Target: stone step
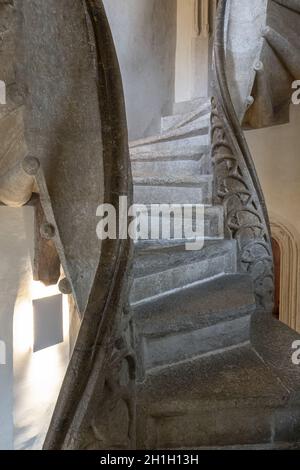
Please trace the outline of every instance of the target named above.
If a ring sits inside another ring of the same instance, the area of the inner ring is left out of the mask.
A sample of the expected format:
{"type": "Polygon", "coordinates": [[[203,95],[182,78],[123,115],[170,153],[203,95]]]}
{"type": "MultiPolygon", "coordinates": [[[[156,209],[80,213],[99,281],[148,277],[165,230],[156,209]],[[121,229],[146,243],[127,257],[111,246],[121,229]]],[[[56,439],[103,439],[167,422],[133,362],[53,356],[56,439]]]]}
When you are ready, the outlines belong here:
{"type": "Polygon", "coordinates": [[[211,106],[206,106],[189,113],[173,115],[169,116],[162,117],[161,122],[161,133],[164,134],[187,126],[190,124],[197,124],[198,128],[202,128],[205,127],[209,128],[210,126],[211,106]]]}
{"type": "Polygon", "coordinates": [[[246,451],[260,451],[264,450],[268,451],[275,450],[300,450],[300,441],[296,442],[288,442],[280,441],[275,443],[271,442],[267,443],[261,443],[259,442],[255,444],[235,445],[213,446],[204,446],[191,449],[192,448],[185,447],[180,449],[181,451],[185,450],[214,451],[233,451],[237,450],[246,451]]]}
{"type": "Polygon", "coordinates": [[[206,133],[205,135],[196,136],[183,139],[160,142],[133,147],[130,148],[130,156],[132,161],[141,161],[145,160],[149,161],[158,160],[200,160],[203,155],[210,153],[210,146],[209,137],[206,133]]]}
{"type": "Polygon", "coordinates": [[[209,133],[210,125],[210,113],[203,116],[198,116],[198,113],[191,115],[189,119],[181,121],[178,125],[171,129],[160,134],[141,139],[130,143],[130,148],[134,148],[140,146],[148,145],[161,142],[168,141],[178,140],[183,139],[187,139],[194,136],[206,135],[209,133]]]}
{"type": "Polygon", "coordinates": [[[167,130],[165,121],[162,125],[162,132],[161,136],[165,139],[168,135],[171,138],[178,138],[181,136],[189,136],[204,134],[210,132],[210,125],[211,115],[212,114],[208,113],[200,117],[198,113],[193,113],[189,117],[179,121],[167,130]]]}
{"type": "Polygon", "coordinates": [[[190,205],[192,212],[192,222],[190,217],[191,213],[188,209],[188,205],[182,210],[181,205],[174,205],[174,214],[171,219],[172,208],[168,206],[163,210],[155,204],[152,205],[136,205],[136,209],[138,213],[138,221],[142,234],[136,241],[152,248],[159,247],[169,248],[170,243],[179,245],[183,245],[187,242],[210,240],[223,240],[224,236],[224,210],[222,206],[207,206],[199,207],[204,210],[198,214],[192,209],[194,205],[190,205]]]}
{"type": "Polygon", "coordinates": [[[202,97],[194,99],[191,100],[178,102],[174,103],[173,108],[173,114],[175,115],[187,113],[190,113],[194,111],[203,106],[204,108],[205,106],[210,107],[211,105],[211,99],[207,97],[202,97]]]}
{"type": "Polygon", "coordinates": [[[212,162],[210,150],[209,151],[209,152],[203,155],[201,161],[201,173],[204,174],[213,174],[212,162]]]}
{"type": "Polygon", "coordinates": [[[133,175],[133,184],[137,186],[168,186],[172,187],[176,186],[180,187],[181,186],[187,185],[187,187],[207,185],[212,186],[213,179],[213,175],[203,175],[198,173],[192,172],[184,174],[180,173],[176,173],[172,172],[168,174],[169,173],[146,174],[145,171],[143,175],[139,175],[135,172],[133,175]]]}
{"type": "Polygon", "coordinates": [[[280,381],[247,343],[236,347],[224,349],[165,368],[154,369],[138,387],[137,422],[138,448],[167,449],[237,446],[272,444],[291,440],[299,442],[300,430],[295,425],[299,417],[299,405],[290,406],[289,391],[280,381]]]}
{"type": "Polygon", "coordinates": [[[152,177],[134,178],[134,203],[139,204],[212,204],[212,176],[207,176],[195,175],[190,177],[186,177],[162,175],[160,178],[156,177],[152,177]]]}
{"type": "Polygon", "coordinates": [[[205,241],[202,249],[198,251],[186,251],[185,245],[178,245],[152,250],[141,250],[136,253],[134,264],[134,280],[130,295],[131,304],[135,306],[144,302],[167,295],[176,290],[181,289],[195,283],[206,280],[225,273],[235,273],[237,268],[236,251],[236,242],[232,240],[225,240],[223,241],[205,241]]]}
{"type": "Polygon", "coordinates": [[[183,182],[188,178],[197,178],[203,175],[207,175],[211,172],[210,159],[210,155],[208,154],[205,156],[201,155],[200,159],[182,160],[174,160],[132,161],[132,171],[133,177],[136,182],[140,182],[139,180],[143,178],[158,178],[159,180],[164,179],[176,180],[183,182]]]}
{"type": "Polygon", "coordinates": [[[171,293],[169,296],[146,302],[134,308],[135,320],[138,342],[140,363],[139,368],[141,374],[156,367],[166,366],[222,348],[230,347],[250,339],[250,318],[256,307],[252,281],[249,275],[232,274],[188,287],[178,292],[171,293]]]}

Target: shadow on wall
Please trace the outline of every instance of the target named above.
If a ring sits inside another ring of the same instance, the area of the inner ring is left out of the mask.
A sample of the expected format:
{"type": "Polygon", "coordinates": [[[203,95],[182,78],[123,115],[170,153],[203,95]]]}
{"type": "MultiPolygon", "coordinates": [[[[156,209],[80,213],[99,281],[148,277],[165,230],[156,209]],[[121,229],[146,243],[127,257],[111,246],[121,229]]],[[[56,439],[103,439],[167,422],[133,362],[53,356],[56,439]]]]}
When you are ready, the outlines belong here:
{"type": "MultiPolygon", "coordinates": [[[[32,269],[30,253],[32,253],[34,236],[33,207],[26,207],[22,209],[23,215],[23,224],[18,228],[23,237],[24,263],[24,268],[20,282],[20,286],[14,308],[14,325],[13,329],[14,337],[13,345],[14,365],[14,444],[15,450],[24,449],[32,449],[37,450],[41,449],[48,428],[69,360],[68,323],[68,317],[67,296],[64,297],[63,318],[63,341],[36,352],[33,351],[34,341],[34,334],[39,333],[34,329],[33,304],[32,300],[53,297],[59,294],[57,285],[46,287],[41,283],[33,281],[32,269]]],[[[48,329],[50,336],[52,331],[48,329]]]]}
{"type": "Polygon", "coordinates": [[[162,115],[171,114],[174,98],[175,74],[177,0],[103,0],[112,31],[120,64],[124,88],[130,141],[155,134],[160,131],[160,120],[162,115]]]}

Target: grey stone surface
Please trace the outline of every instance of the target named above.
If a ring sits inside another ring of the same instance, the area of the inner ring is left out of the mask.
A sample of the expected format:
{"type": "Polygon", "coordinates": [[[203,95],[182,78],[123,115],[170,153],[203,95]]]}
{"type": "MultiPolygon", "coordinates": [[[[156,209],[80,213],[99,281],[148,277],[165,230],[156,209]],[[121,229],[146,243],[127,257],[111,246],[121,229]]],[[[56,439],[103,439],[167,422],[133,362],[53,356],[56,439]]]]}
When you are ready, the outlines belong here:
{"type": "Polygon", "coordinates": [[[201,126],[205,126],[206,122],[205,122],[209,114],[210,109],[210,101],[207,105],[199,107],[197,110],[191,113],[175,115],[166,116],[162,118],[161,124],[162,132],[169,131],[179,126],[183,122],[188,122],[195,119],[195,116],[201,126]]]}
{"type": "Polygon", "coordinates": [[[132,161],[141,160],[154,160],[159,159],[163,160],[178,159],[182,160],[191,159],[199,159],[200,155],[206,153],[209,149],[209,140],[208,135],[203,135],[205,136],[193,137],[184,139],[155,143],[147,145],[147,144],[130,148],[130,153],[132,161]]]}
{"type": "Polygon", "coordinates": [[[231,275],[221,276],[215,279],[189,287],[179,292],[172,293],[167,297],[165,297],[144,303],[134,309],[137,324],[142,334],[152,336],[161,336],[178,331],[186,331],[203,328],[215,325],[219,322],[226,320],[230,321],[248,314],[255,309],[255,299],[254,299],[252,282],[247,275],[233,274],[231,275]]]}
{"type": "MultiPolygon", "coordinates": [[[[188,241],[186,232],[184,234],[184,227],[181,229],[183,222],[185,222],[185,218],[190,216],[184,212],[184,218],[180,211],[174,215],[174,223],[179,232],[180,230],[180,239],[175,238],[175,234],[168,234],[168,238],[163,237],[161,233],[157,240],[153,239],[154,236],[151,230],[153,223],[156,228],[163,220],[166,225],[164,229],[169,229],[170,223],[170,219],[169,214],[172,208],[167,206],[165,212],[161,212],[158,218],[157,211],[154,215],[151,211],[151,206],[142,205],[139,209],[139,222],[149,228],[145,235],[150,239],[143,242],[150,245],[153,243],[153,245],[160,243],[168,246],[168,241],[172,242],[177,240],[177,245],[181,242],[188,241]],[[151,213],[151,219],[149,222],[149,215],[151,213]],[[182,235],[187,238],[182,239],[182,235]]],[[[201,227],[197,235],[197,239],[202,240],[203,238],[208,240],[219,239],[224,239],[224,219],[223,208],[220,206],[204,206],[203,209],[204,223],[204,227],[201,227]],[[199,234],[204,228],[204,233],[199,234]]],[[[195,221],[195,214],[193,213],[192,218],[193,224],[195,221]]],[[[200,204],[204,203],[201,196],[200,204]]],[[[195,204],[199,204],[199,201],[196,201],[195,204]]],[[[198,224],[201,222],[198,217],[198,224]]],[[[191,241],[195,239],[194,235],[191,241]]],[[[191,234],[188,234],[190,239],[191,234]]],[[[156,207],[154,203],[154,208],[156,207]]]]}
{"type": "Polygon", "coordinates": [[[167,114],[171,112],[174,99],[174,78],[176,35],[176,1],[172,0],[104,0],[104,3],[116,45],[124,86],[130,139],[136,139],[157,133],[160,129],[160,119],[163,114],[167,114]]]}
{"type": "Polygon", "coordinates": [[[300,403],[300,365],[294,364],[292,360],[292,356],[295,351],[293,348],[294,341],[300,341],[300,335],[295,331],[277,320],[270,314],[264,314],[258,310],[252,318],[252,326],[251,339],[253,346],[257,352],[268,365],[278,376],[282,382],[292,394],[295,403],[300,403]]]}
{"type": "MultiPolygon", "coordinates": [[[[212,175],[202,175],[191,171],[187,174],[177,174],[173,172],[168,174],[163,174],[161,173],[156,175],[150,174],[145,172],[144,175],[134,175],[133,181],[136,186],[153,186],[165,186],[169,185],[170,187],[178,185],[179,187],[186,185],[186,189],[188,189],[188,185],[195,185],[195,191],[197,191],[197,184],[200,189],[202,185],[206,190],[206,192],[212,195],[212,187],[211,187],[213,179],[212,175]]],[[[145,202],[148,204],[151,202],[151,199],[145,202]]]]}
{"type": "Polygon", "coordinates": [[[203,159],[209,155],[210,147],[207,145],[196,145],[195,148],[191,148],[187,147],[179,148],[175,145],[169,147],[166,145],[164,145],[156,151],[150,151],[146,148],[139,148],[133,149],[130,153],[133,166],[135,162],[164,162],[181,161],[179,162],[191,161],[202,162],[203,159]]]}
{"type": "Polygon", "coordinates": [[[273,428],[274,440],[276,442],[290,442],[294,443],[298,442],[298,446],[300,446],[300,412],[299,407],[290,405],[290,406],[284,409],[279,409],[275,411],[273,428]]]}
{"type": "Polygon", "coordinates": [[[268,3],[273,3],[266,0],[254,0],[250,2],[238,0],[230,0],[227,4],[225,38],[226,36],[226,69],[228,82],[233,103],[239,118],[243,119],[245,111],[247,106],[246,99],[251,94],[253,85],[255,78],[254,64],[258,60],[263,43],[261,32],[266,20],[266,11],[268,3]]]}
{"type": "Polygon", "coordinates": [[[147,161],[148,160],[140,161],[132,161],[132,170],[134,179],[139,178],[146,178],[146,177],[166,180],[169,178],[175,180],[187,179],[191,177],[195,178],[199,178],[202,176],[207,176],[207,161],[209,157],[208,151],[206,156],[200,154],[199,159],[193,159],[171,160],[159,160],[159,159],[147,161]]]}
{"type": "Polygon", "coordinates": [[[168,292],[188,285],[196,282],[205,280],[220,274],[236,272],[236,247],[231,241],[221,243],[216,247],[205,250],[186,252],[181,256],[176,256],[176,249],[172,248],[156,252],[152,259],[147,255],[139,259],[134,268],[135,277],[131,292],[131,300],[132,304],[143,301],[148,298],[154,297],[158,295],[164,295],[168,292]],[[172,256],[172,250],[174,250],[174,256],[172,256]]]}
{"type": "Polygon", "coordinates": [[[39,159],[41,163],[41,169],[37,177],[43,208],[48,221],[56,227],[56,243],[65,272],[72,285],[79,311],[83,313],[86,307],[100,259],[101,243],[97,238],[95,227],[95,216],[97,207],[104,199],[104,173],[102,153],[105,146],[102,130],[103,120],[100,115],[97,84],[95,77],[94,53],[90,45],[87,30],[86,12],[81,2],[50,0],[46,2],[37,2],[33,0],[29,2],[17,2],[20,27],[18,31],[17,85],[24,98],[25,107],[24,116],[25,135],[29,154],[39,159]],[[86,233],[90,233],[88,244],[86,240],[86,233]],[[65,15],[69,19],[66,26],[65,15]]]}
{"type": "Polygon", "coordinates": [[[139,369],[141,376],[152,367],[163,366],[226,347],[232,346],[245,341],[249,341],[250,335],[250,317],[255,308],[255,302],[252,283],[248,276],[234,275],[227,275],[172,293],[159,299],[150,300],[134,308],[135,319],[138,338],[138,347],[139,369]]]}
{"type": "Polygon", "coordinates": [[[30,198],[33,190],[34,184],[33,178],[25,173],[22,168],[22,162],[28,151],[26,144],[24,124],[24,114],[23,101],[18,89],[16,77],[16,73],[18,22],[16,11],[11,2],[1,2],[0,6],[1,28],[0,74],[1,85],[0,130],[1,147],[0,152],[0,202],[10,206],[19,207],[26,203],[30,198]]]}
{"type": "Polygon", "coordinates": [[[225,318],[214,325],[198,329],[195,324],[190,330],[180,331],[175,325],[174,332],[167,334],[162,334],[143,336],[143,350],[142,354],[143,360],[143,366],[149,373],[153,369],[159,367],[160,369],[170,364],[174,365],[188,359],[202,356],[222,349],[231,347],[249,341],[250,333],[250,317],[252,310],[250,309],[249,314],[227,322],[225,318]]]}
{"type": "Polygon", "coordinates": [[[161,181],[150,179],[143,184],[140,181],[138,185],[135,179],[134,182],[134,202],[138,204],[210,204],[212,201],[212,180],[201,176],[195,181],[182,181],[177,182],[172,181],[172,176],[169,180],[167,176],[166,181],[162,181],[165,184],[156,184],[161,181]]]}
{"type": "Polygon", "coordinates": [[[201,98],[193,99],[191,100],[174,103],[173,108],[173,114],[176,115],[194,112],[196,110],[201,106],[206,106],[208,102],[209,101],[207,97],[203,97],[201,98]]]}
{"type": "Polygon", "coordinates": [[[286,406],[289,396],[287,391],[249,345],[209,355],[205,358],[196,359],[161,370],[148,375],[145,382],[139,386],[138,413],[138,430],[146,427],[146,432],[138,433],[140,448],[171,448],[217,446],[271,444],[273,440],[273,416],[276,408],[286,406]]]}
{"type": "MultiPolygon", "coordinates": [[[[282,374],[260,357],[250,344],[251,333],[250,324],[252,315],[256,308],[253,285],[249,276],[230,275],[225,260],[233,248],[230,242],[210,242],[206,240],[202,254],[189,254],[183,250],[183,245],[174,241],[169,245],[161,241],[137,242],[134,271],[135,279],[131,293],[136,324],[139,387],[138,392],[138,446],[142,448],[231,448],[286,448],[298,441],[297,399],[281,379],[282,374]],[[228,274],[209,280],[209,276],[223,272],[228,274]]],[[[180,151],[170,137],[178,134],[166,126],[162,131],[162,136],[138,143],[131,150],[131,156],[134,163],[139,159],[138,164],[133,170],[141,185],[136,200],[147,201],[157,188],[154,201],[164,200],[166,193],[170,197],[172,186],[176,181],[186,182],[197,165],[190,160],[165,160],[169,150],[180,158],[180,151]],[[170,140],[164,141],[164,136],[168,136],[170,140]],[[175,167],[175,177],[171,171],[175,167]]],[[[190,137],[178,141],[187,155],[196,154],[197,141],[190,137]]],[[[186,121],[194,117],[190,115],[171,117],[165,121],[171,125],[186,126],[186,121]]],[[[264,337],[266,328],[262,328],[259,336],[264,337]]],[[[211,168],[208,162],[206,169],[209,176],[211,168]]]]}
{"type": "Polygon", "coordinates": [[[242,8],[240,0],[231,0],[226,6],[226,68],[230,91],[234,106],[239,118],[246,128],[254,129],[283,124],[289,122],[289,107],[292,90],[292,82],[299,78],[300,57],[298,49],[300,17],[299,6],[293,1],[278,0],[274,1],[255,0],[250,3],[245,1],[242,8]]]}
{"type": "Polygon", "coordinates": [[[147,425],[148,439],[146,443],[146,448],[163,449],[181,449],[187,447],[194,448],[206,446],[222,446],[237,444],[244,445],[242,444],[271,443],[271,417],[267,410],[257,408],[253,410],[247,410],[243,412],[234,408],[225,408],[220,411],[202,411],[199,405],[199,410],[192,413],[172,415],[165,417],[155,417],[149,418],[147,425]],[[152,423],[148,423],[151,419],[152,423]]]}
{"type": "MultiPolygon", "coordinates": [[[[9,81],[8,106],[0,117],[0,133],[4,150],[1,154],[0,199],[12,205],[24,204],[31,195],[35,173],[46,218],[42,236],[56,240],[65,273],[72,284],[78,308],[85,315],[46,443],[46,448],[71,448],[127,447],[134,442],[134,403],[133,384],[135,369],[132,351],[133,333],[127,314],[127,269],[131,254],[131,243],[109,243],[103,253],[95,233],[95,209],[100,202],[115,202],[119,193],[131,195],[126,126],[120,75],[101,2],[17,0],[0,4],[1,13],[10,4],[17,5],[20,22],[17,56],[13,40],[0,58],[5,80],[9,81]],[[19,163],[27,151],[42,164],[36,170],[19,163]],[[83,6],[94,9],[89,19],[83,6]],[[114,386],[119,381],[123,382],[115,394],[114,386]],[[86,233],[95,234],[86,243],[86,233]],[[115,361],[114,348],[120,353],[115,361]]],[[[250,318],[255,308],[254,288],[248,276],[237,275],[239,252],[235,240],[217,240],[223,227],[223,205],[206,208],[204,249],[198,252],[187,252],[179,241],[137,244],[131,299],[137,326],[137,340],[144,383],[139,385],[138,408],[139,447],[274,446],[299,439],[300,370],[291,362],[292,342],[300,337],[260,312],[253,316],[250,345],[250,318]]],[[[118,44],[125,84],[129,119],[133,138],[157,134],[131,143],[136,203],[212,203],[212,181],[211,148],[231,150],[226,127],[220,126],[220,121],[212,120],[217,136],[211,147],[209,101],[205,98],[175,105],[174,114],[163,119],[159,128],[160,114],[170,112],[173,89],[172,69],[174,65],[176,1],[132,0],[124,1],[105,0],[118,44]],[[151,119],[144,111],[151,110],[151,119]]],[[[297,50],[299,13],[292,0],[271,2],[254,0],[250,5],[232,0],[228,3],[226,64],[235,107],[241,121],[247,107],[252,105],[245,121],[254,128],[286,121],[291,80],[300,73],[297,50]],[[258,58],[262,60],[263,67],[252,67],[258,58]],[[266,18],[269,28],[261,30],[266,18]]],[[[253,212],[243,201],[245,154],[241,165],[234,152],[226,156],[221,152],[213,153],[214,163],[221,156],[225,177],[218,188],[224,196],[240,197],[241,207],[230,220],[232,206],[236,207],[236,200],[226,198],[226,227],[231,229],[230,236],[237,238],[244,256],[258,258],[259,253],[241,246],[251,230],[260,232],[259,249],[263,247],[261,225],[253,216],[244,233],[238,226],[247,211],[253,215],[260,203],[254,198],[256,188],[249,184],[253,212]],[[238,182],[237,191],[232,182],[234,176],[238,182]]],[[[73,315],[71,343],[75,340],[79,320],[73,315]]],[[[246,268],[259,271],[259,260],[254,258],[246,268]]],[[[7,28],[5,11],[3,25],[7,37],[16,27],[7,28]]]]}
{"type": "Polygon", "coordinates": [[[195,112],[187,119],[182,119],[176,126],[171,129],[163,131],[161,134],[152,136],[147,138],[134,141],[131,142],[131,147],[141,146],[143,145],[156,143],[166,141],[177,140],[189,137],[197,136],[205,134],[208,134],[210,125],[210,112],[203,116],[202,113],[195,112]]]}

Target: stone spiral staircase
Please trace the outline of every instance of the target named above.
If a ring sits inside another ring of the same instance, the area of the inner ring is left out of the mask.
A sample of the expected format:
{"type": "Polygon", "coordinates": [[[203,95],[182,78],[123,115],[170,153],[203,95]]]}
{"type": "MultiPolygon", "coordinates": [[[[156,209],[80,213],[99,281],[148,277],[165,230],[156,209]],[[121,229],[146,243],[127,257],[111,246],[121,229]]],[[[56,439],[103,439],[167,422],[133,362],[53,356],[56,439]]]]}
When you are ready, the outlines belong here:
{"type": "Polygon", "coordinates": [[[0,2],[3,19],[8,22],[5,54],[0,55],[3,78],[8,85],[8,113],[13,112],[13,122],[4,122],[4,135],[8,124],[17,143],[12,149],[9,134],[3,142],[0,200],[12,205],[23,205],[29,198],[33,189],[39,191],[48,228],[52,225],[53,240],[82,315],[82,324],[46,439],[44,449],[129,448],[134,445],[137,424],[137,447],[149,449],[168,448],[275,448],[300,447],[300,374],[291,359],[293,341],[300,337],[275,320],[258,300],[273,287],[270,240],[260,187],[240,130],[240,123],[255,128],[286,122],[292,80],[300,78],[298,46],[299,0],[220,0],[215,45],[216,74],[219,84],[213,99],[205,98],[175,106],[173,115],[162,119],[162,134],[130,144],[135,203],[145,205],[142,217],[148,219],[148,205],[158,203],[205,204],[204,245],[200,251],[186,251],[184,239],[138,241],[135,248],[133,272],[134,279],[130,295],[131,309],[127,308],[128,267],[131,260],[131,243],[127,240],[108,240],[100,253],[98,241],[86,243],[86,233],[94,233],[96,207],[102,199],[114,205],[120,195],[131,194],[126,124],[121,77],[103,4],[100,0],[44,2],[0,2]],[[18,66],[18,86],[28,91],[29,103],[10,103],[11,97],[20,99],[15,89],[16,43],[24,46],[18,66]],[[57,128],[64,137],[54,149],[48,132],[57,137],[57,128]],[[29,139],[29,162],[23,143],[23,123],[29,139]],[[17,27],[15,11],[25,19],[21,33],[17,27]],[[57,83],[63,82],[68,76],[67,97],[57,83]],[[71,120],[67,104],[73,101],[76,112],[71,120]],[[132,310],[136,331],[136,348],[132,339],[132,310]],[[71,236],[83,222],[85,231],[78,230],[82,237],[71,236]],[[82,107],[82,90],[86,90],[87,106],[82,107]],[[138,359],[137,380],[135,385],[135,355],[138,359]],[[137,419],[135,423],[135,388],[137,392],[137,419]],[[259,284],[266,265],[270,270],[259,284]],[[231,29],[224,34],[226,18],[231,29]],[[79,77],[69,71],[85,71],[79,77]],[[66,29],[66,17],[72,26],[66,29]],[[53,87],[58,91],[53,101],[53,87]],[[83,217],[78,217],[78,203],[83,217]]]}
{"type": "Polygon", "coordinates": [[[210,160],[210,100],[202,99],[175,106],[175,114],[162,119],[162,135],[130,144],[134,186],[134,199],[137,204],[178,203],[205,203],[205,242],[201,251],[185,251],[184,241],[137,241],[134,264],[134,281],[131,293],[131,305],[134,312],[137,334],[138,377],[138,446],[142,448],[181,448],[239,446],[286,447],[286,431],[295,415],[288,411],[289,392],[276,374],[266,364],[250,342],[250,321],[256,305],[251,277],[238,272],[236,242],[222,237],[223,207],[212,205],[212,168],[210,160]]]}
{"type": "Polygon", "coordinates": [[[131,150],[134,190],[134,203],[139,204],[185,204],[204,204],[204,244],[201,250],[186,251],[185,240],[168,239],[137,241],[134,264],[134,281],[131,291],[131,302],[139,335],[139,371],[141,377],[157,369],[218,349],[235,347],[239,343],[249,340],[249,316],[255,305],[251,278],[237,273],[237,249],[235,240],[225,240],[223,232],[224,207],[212,204],[212,166],[210,160],[210,100],[204,99],[184,104],[187,112],[177,114],[179,105],[173,116],[162,118],[162,132],[159,136],[131,143],[131,150]]]}
{"type": "MultiPolygon", "coordinates": [[[[277,95],[272,76],[273,33],[266,25],[289,36],[273,23],[278,8],[293,16],[293,28],[299,19],[297,0],[254,0],[250,2],[219,0],[214,60],[216,85],[213,100],[206,98],[175,106],[173,115],[162,119],[162,131],[160,135],[132,143],[130,147],[135,203],[144,205],[140,217],[148,221],[148,205],[158,203],[205,204],[204,245],[200,251],[185,251],[185,239],[149,240],[136,242],[133,264],[133,282],[129,298],[131,309],[127,304],[127,263],[131,256],[131,248],[117,241],[107,244],[113,248],[104,261],[114,275],[108,278],[101,269],[95,278],[100,286],[106,279],[105,303],[99,307],[96,297],[85,313],[79,335],[45,445],[45,449],[104,448],[122,449],[135,447],[147,449],[212,448],[281,448],[300,447],[300,374],[291,359],[293,341],[300,337],[271,317],[273,283],[272,256],[268,219],[259,182],[240,127],[242,122],[250,127],[273,125],[282,120],[281,105],[286,110],[287,82],[277,95]],[[256,123],[262,112],[268,119],[256,123]],[[224,35],[227,18],[231,30],[224,35]],[[266,82],[274,95],[265,93],[266,82]],[[132,317],[135,325],[135,343],[133,339],[132,317]],[[267,104],[269,99],[273,104],[273,114],[267,104]],[[135,357],[138,361],[136,375],[135,357]]],[[[124,132],[111,133],[107,139],[117,153],[110,160],[119,163],[108,175],[108,181],[126,183],[130,194],[130,177],[127,166],[127,142],[124,132]],[[116,146],[116,135],[123,136],[116,146]]],[[[116,67],[112,76],[99,22],[103,13],[89,0],[91,18],[97,34],[98,64],[103,65],[105,84],[113,84],[120,75],[116,67]]],[[[121,110],[118,121],[114,121],[113,112],[107,130],[125,131],[123,97],[112,88],[104,101],[108,105],[102,112],[121,110]],[[119,98],[121,105],[110,101],[111,96],[119,98]]],[[[108,203],[127,191],[123,186],[112,189],[108,203]]],[[[288,74],[288,85],[293,77],[288,74]]]]}

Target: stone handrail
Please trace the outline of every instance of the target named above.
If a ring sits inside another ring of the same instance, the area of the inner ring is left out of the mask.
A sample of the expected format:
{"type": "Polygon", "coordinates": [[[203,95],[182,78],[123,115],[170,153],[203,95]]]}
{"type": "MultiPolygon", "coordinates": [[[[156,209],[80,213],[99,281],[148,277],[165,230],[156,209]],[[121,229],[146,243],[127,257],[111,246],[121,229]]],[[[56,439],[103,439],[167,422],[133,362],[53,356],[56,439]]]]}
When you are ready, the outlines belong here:
{"type": "MultiPolygon", "coordinates": [[[[129,273],[130,261],[132,257],[132,241],[116,239],[103,241],[100,261],[87,307],[83,316],[80,330],[56,406],[44,446],[46,450],[57,449],[61,450],[88,449],[135,448],[135,359],[132,347],[132,319],[128,305],[129,273]],[[120,410],[122,410],[122,425],[115,429],[114,425],[119,419],[120,410]]],[[[95,59],[97,67],[97,83],[100,113],[102,122],[103,156],[105,183],[105,201],[118,208],[118,196],[127,194],[130,202],[132,196],[131,173],[128,147],[126,118],[121,75],[112,37],[102,0],[85,0],[87,26],[94,45],[95,59]]]]}
{"type": "Polygon", "coordinates": [[[226,73],[225,42],[225,31],[226,11],[228,4],[227,0],[220,0],[217,13],[214,49],[214,93],[211,123],[212,159],[214,167],[214,203],[224,205],[225,215],[225,232],[228,237],[236,239],[238,243],[239,253],[239,269],[250,274],[253,280],[258,303],[267,309],[272,308],[274,285],[272,248],[268,215],[263,194],[251,155],[238,118],[231,99],[226,73]]]}

